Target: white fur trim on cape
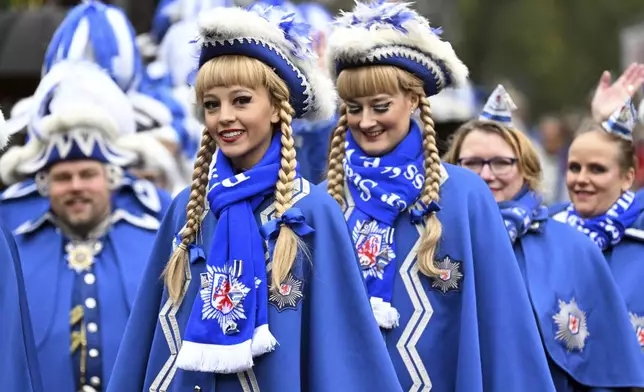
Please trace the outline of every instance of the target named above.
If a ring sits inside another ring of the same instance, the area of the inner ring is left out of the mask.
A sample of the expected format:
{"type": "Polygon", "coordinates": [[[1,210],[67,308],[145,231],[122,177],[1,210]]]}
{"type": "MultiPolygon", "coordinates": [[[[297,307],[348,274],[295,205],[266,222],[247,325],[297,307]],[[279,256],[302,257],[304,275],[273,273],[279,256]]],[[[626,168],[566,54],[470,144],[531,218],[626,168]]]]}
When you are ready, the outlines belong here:
{"type": "Polygon", "coordinates": [[[285,37],[283,32],[278,27],[255,12],[236,7],[228,7],[226,8],[217,8],[203,12],[199,17],[198,25],[202,44],[226,41],[230,42],[243,40],[260,42],[264,46],[273,50],[298,70],[308,82],[308,90],[307,112],[303,117],[312,120],[327,120],[336,112],[337,97],[332,82],[318,65],[314,56],[301,59],[291,54],[292,45],[285,37]]]}
{"type": "MultiPolygon", "coordinates": [[[[336,24],[327,41],[326,62],[329,70],[334,73],[336,62],[341,61],[358,63],[364,61],[370,57],[376,48],[391,47],[394,53],[396,47],[403,47],[415,49],[425,55],[443,62],[450,73],[453,87],[465,86],[469,72],[467,68],[457,56],[449,42],[441,40],[439,36],[432,32],[428,21],[404,4],[396,5],[407,11],[413,12],[415,16],[401,25],[408,31],[406,33],[395,29],[390,25],[382,23],[367,29],[362,25],[352,25],[353,17],[369,17],[368,13],[375,12],[367,5],[358,3],[352,12],[343,12],[341,16],[336,19],[336,24]]],[[[395,52],[399,55],[403,55],[409,58],[408,54],[395,52]]]]}

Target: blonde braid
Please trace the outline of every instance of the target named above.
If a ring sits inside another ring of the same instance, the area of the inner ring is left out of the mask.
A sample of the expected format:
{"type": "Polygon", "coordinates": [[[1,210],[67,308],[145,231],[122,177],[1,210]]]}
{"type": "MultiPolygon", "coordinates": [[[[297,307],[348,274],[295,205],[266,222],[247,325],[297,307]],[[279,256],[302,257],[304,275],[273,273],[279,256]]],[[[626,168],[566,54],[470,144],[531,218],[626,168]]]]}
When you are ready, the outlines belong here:
{"type": "MultiPolygon", "coordinates": [[[[291,207],[293,195],[294,181],[296,177],[296,155],[291,124],[294,110],[286,99],[280,101],[279,106],[279,112],[281,132],[281,165],[278,175],[278,180],[276,186],[275,199],[276,217],[280,217],[291,207]]],[[[272,275],[272,289],[277,290],[282,282],[285,280],[296,259],[299,243],[299,239],[295,232],[290,229],[287,225],[282,225],[279,232],[276,242],[273,256],[272,275]]]]}
{"type": "Polygon", "coordinates": [[[344,208],[344,188],[345,174],[343,166],[343,161],[345,153],[345,148],[346,134],[348,129],[347,124],[347,109],[346,104],[342,104],[339,112],[340,116],[336,127],[332,135],[329,152],[327,177],[328,181],[327,188],[328,193],[337,201],[342,208],[344,208]]]}
{"type": "MultiPolygon", "coordinates": [[[[425,154],[424,160],[425,178],[424,184],[420,198],[421,202],[427,206],[433,201],[439,203],[439,192],[441,176],[440,163],[440,159],[436,143],[436,134],[430,108],[429,100],[423,95],[420,99],[419,105],[422,123],[423,123],[423,150],[425,154]]],[[[422,273],[428,276],[436,276],[441,272],[434,263],[434,258],[438,244],[442,234],[442,225],[435,213],[431,213],[427,219],[424,233],[423,233],[418,254],[418,258],[419,268],[422,273]]]]}
{"type": "Polygon", "coordinates": [[[188,246],[195,241],[198,233],[205,204],[206,192],[209,180],[208,176],[209,169],[216,146],[214,141],[207,129],[204,129],[201,140],[201,144],[194,167],[191,186],[190,197],[186,207],[186,225],[180,234],[181,242],[174,251],[163,273],[170,297],[175,304],[178,304],[183,294],[182,292],[185,279],[185,268],[188,262],[189,255],[188,246]]]}

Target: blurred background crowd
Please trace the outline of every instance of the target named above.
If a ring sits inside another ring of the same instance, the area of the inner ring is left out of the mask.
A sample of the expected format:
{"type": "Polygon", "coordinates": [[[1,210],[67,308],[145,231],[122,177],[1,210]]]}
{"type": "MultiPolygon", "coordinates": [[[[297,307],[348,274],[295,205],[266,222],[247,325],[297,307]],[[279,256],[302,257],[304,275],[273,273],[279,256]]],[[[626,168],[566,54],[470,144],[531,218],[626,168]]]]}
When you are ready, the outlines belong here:
{"type": "MultiPolygon", "coordinates": [[[[547,0],[420,0],[413,6],[436,26],[442,27],[444,37],[449,40],[470,70],[472,85],[464,91],[447,91],[434,98],[433,107],[440,134],[447,135],[459,125],[479,112],[484,100],[499,82],[504,85],[517,104],[516,119],[538,146],[544,168],[544,186],[548,203],[566,200],[567,194],[564,182],[567,148],[574,133],[588,113],[592,97],[603,71],[609,71],[615,80],[631,62],[644,63],[644,3],[640,0],[594,0],[590,3],[582,0],[555,1],[547,0]]],[[[7,118],[20,113],[20,101],[33,94],[40,81],[46,50],[54,32],[70,8],[79,3],[72,0],[2,0],[0,7],[0,104],[7,118]]],[[[181,40],[170,43],[163,43],[170,26],[195,15],[195,9],[209,2],[211,6],[228,5],[227,1],[114,0],[104,2],[123,8],[132,23],[147,75],[153,78],[159,63],[158,58],[164,50],[172,56],[188,55],[175,48],[181,40]]],[[[318,5],[327,10],[330,15],[352,7],[352,0],[317,0],[318,5]]],[[[639,128],[635,133],[640,165],[644,165],[644,132],[639,128]]],[[[639,170],[637,188],[644,186],[644,170],[639,170]]],[[[25,132],[18,132],[13,144],[22,143],[25,132]]],[[[189,73],[189,66],[179,70],[171,70],[169,74],[189,73]]],[[[247,5],[248,0],[238,0],[237,5],[247,5]]],[[[178,146],[190,152],[194,147],[178,146]]],[[[320,151],[319,157],[324,157],[327,151],[320,151]]]]}

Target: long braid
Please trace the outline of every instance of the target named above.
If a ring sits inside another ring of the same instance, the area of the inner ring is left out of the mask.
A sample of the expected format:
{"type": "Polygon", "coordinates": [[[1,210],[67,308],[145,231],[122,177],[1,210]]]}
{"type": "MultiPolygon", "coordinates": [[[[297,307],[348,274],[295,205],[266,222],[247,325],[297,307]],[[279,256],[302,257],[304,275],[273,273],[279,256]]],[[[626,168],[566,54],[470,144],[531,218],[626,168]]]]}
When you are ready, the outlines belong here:
{"type": "MultiPolygon", "coordinates": [[[[281,165],[278,175],[278,180],[276,184],[275,199],[276,216],[281,217],[292,205],[294,183],[296,176],[296,153],[294,145],[293,133],[291,124],[294,111],[287,99],[282,99],[279,104],[279,111],[281,134],[281,165]]],[[[282,225],[276,241],[273,257],[272,274],[272,288],[276,290],[286,278],[296,259],[298,249],[299,239],[297,235],[286,225],[282,225]]]]}
{"type": "Polygon", "coordinates": [[[181,243],[177,245],[163,273],[170,297],[175,304],[178,304],[183,294],[182,292],[185,279],[185,268],[188,262],[189,255],[188,246],[196,240],[201,222],[201,217],[204,211],[206,192],[209,180],[208,175],[209,169],[216,146],[214,141],[207,129],[204,129],[202,136],[200,149],[197,156],[192,177],[190,196],[186,209],[186,227],[180,232],[181,243]]]}
{"type": "MultiPolygon", "coordinates": [[[[429,101],[425,96],[421,96],[419,104],[421,118],[423,125],[423,143],[425,179],[420,198],[421,202],[428,206],[432,201],[439,202],[439,192],[441,176],[440,159],[436,142],[436,133],[434,127],[434,122],[431,116],[431,111],[429,101]]],[[[436,266],[434,260],[435,253],[442,234],[442,225],[436,214],[437,213],[433,213],[427,218],[426,227],[422,237],[418,254],[419,268],[422,273],[428,276],[435,276],[441,272],[436,266]]]]}
{"type": "Polygon", "coordinates": [[[328,164],[328,172],[327,176],[328,180],[327,189],[328,193],[337,201],[342,208],[344,208],[344,187],[345,175],[343,166],[343,162],[345,151],[346,134],[348,129],[347,124],[347,109],[346,104],[342,104],[339,112],[340,116],[336,127],[333,133],[330,145],[328,164]]]}

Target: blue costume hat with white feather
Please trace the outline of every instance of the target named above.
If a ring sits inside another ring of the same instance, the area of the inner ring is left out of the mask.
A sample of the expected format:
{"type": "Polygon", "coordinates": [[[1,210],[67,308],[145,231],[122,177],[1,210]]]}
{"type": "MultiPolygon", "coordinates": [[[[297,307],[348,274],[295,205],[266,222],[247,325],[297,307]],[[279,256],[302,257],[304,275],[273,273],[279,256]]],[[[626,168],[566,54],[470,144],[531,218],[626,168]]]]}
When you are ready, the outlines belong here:
{"type": "Polygon", "coordinates": [[[63,62],[56,65],[50,74],[45,76],[35,94],[38,98],[37,107],[30,116],[32,124],[29,128],[29,140],[25,145],[9,149],[0,159],[0,180],[6,184],[12,184],[24,178],[29,177],[61,161],[83,160],[88,159],[123,167],[137,159],[136,154],[126,148],[119,146],[119,139],[135,133],[136,128],[133,109],[128,97],[103,70],[92,63],[84,62],[63,62]]]}
{"type": "Polygon", "coordinates": [[[327,55],[328,67],[336,76],[345,69],[373,65],[389,65],[401,68],[413,74],[424,82],[424,88],[426,96],[433,96],[445,88],[452,86],[457,87],[465,84],[468,74],[467,67],[459,60],[450,44],[439,37],[440,30],[432,28],[427,20],[409,7],[409,3],[392,2],[385,0],[379,0],[369,4],[357,2],[353,12],[345,12],[336,20],[334,28],[328,40],[327,55]]]}
{"type": "Polygon", "coordinates": [[[108,71],[110,75],[125,92],[134,88],[141,79],[142,71],[142,60],[135,39],[135,31],[123,10],[113,5],[107,5],[95,0],[87,0],[77,6],[72,8],[56,31],[47,49],[42,71],[43,75],[49,72],[56,63],[63,60],[88,60],[96,63],[102,68],[108,71]]]}
{"type": "Polygon", "coordinates": [[[315,62],[315,55],[312,51],[308,25],[298,22],[294,14],[288,14],[278,7],[254,7],[249,10],[233,7],[227,8],[216,8],[202,13],[199,18],[199,26],[201,50],[199,61],[199,68],[208,61],[216,57],[228,55],[240,55],[257,59],[272,68],[280,78],[284,80],[290,91],[290,103],[295,111],[295,116],[313,120],[326,119],[332,116],[336,108],[336,95],[331,82],[315,62]]]}

